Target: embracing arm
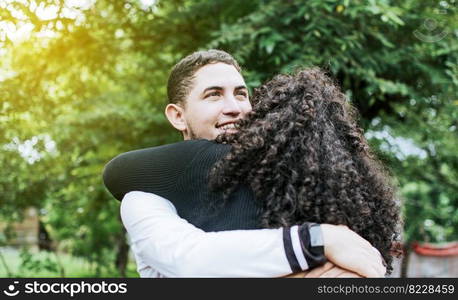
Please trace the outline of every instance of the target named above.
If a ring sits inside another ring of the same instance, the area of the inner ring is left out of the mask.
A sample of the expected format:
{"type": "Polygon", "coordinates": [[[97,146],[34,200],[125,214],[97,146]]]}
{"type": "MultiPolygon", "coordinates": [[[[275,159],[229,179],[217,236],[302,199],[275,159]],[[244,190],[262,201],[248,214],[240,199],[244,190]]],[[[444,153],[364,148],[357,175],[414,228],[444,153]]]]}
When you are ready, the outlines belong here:
{"type": "MultiPolygon", "coordinates": [[[[124,224],[130,235],[136,251],[146,263],[167,276],[236,276],[275,277],[308,269],[307,254],[301,248],[300,242],[305,238],[298,233],[300,226],[279,229],[239,230],[207,233],[193,226],[178,216],[172,204],[163,198],[152,194],[136,192],[126,197],[120,206],[124,224]]],[[[138,150],[123,154],[114,159],[106,166],[103,177],[105,184],[114,197],[120,200],[131,191],[140,191],[158,194],[166,198],[177,188],[174,179],[179,177],[196,154],[208,147],[209,141],[187,141],[174,144],[138,150]]],[[[322,229],[325,255],[329,260],[342,267],[368,277],[382,276],[384,272],[379,255],[374,252],[368,242],[349,229],[339,226],[323,224],[322,229]]]]}
{"type": "MultiPolygon", "coordinates": [[[[213,232],[205,232],[195,227],[177,215],[174,206],[167,200],[154,194],[139,192],[130,192],[124,198],[121,205],[121,217],[137,253],[146,263],[166,276],[177,277],[277,277],[289,274],[299,266],[300,270],[308,269],[310,258],[306,252],[302,251],[300,243],[304,241],[298,226],[292,226],[292,230],[276,229],[240,230],[213,232]]],[[[336,263],[349,270],[357,272],[364,276],[376,277],[383,276],[384,271],[376,261],[380,260],[371,248],[363,247],[365,240],[344,226],[338,226],[322,224],[325,254],[336,263]],[[346,255],[334,246],[339,243],[330,243],[330,239],[338,240],[337,235],[341,237],[348,246],[343,250],[352,251],[352,255],[346,255]]]]}
{"type": "Polygon", "coordinates": [[[142,192],[129,192],[124,198],[121,204],[121,217],[137,253],[143,261],[157,270],[165,276],[175,277],[273,277],[286,275],[292,272],[284,251],[282,229],[239,230],[216,232],[205,232],[195,227],[177,215],[174,206],[168,201],[156,195],[142,192]]]}

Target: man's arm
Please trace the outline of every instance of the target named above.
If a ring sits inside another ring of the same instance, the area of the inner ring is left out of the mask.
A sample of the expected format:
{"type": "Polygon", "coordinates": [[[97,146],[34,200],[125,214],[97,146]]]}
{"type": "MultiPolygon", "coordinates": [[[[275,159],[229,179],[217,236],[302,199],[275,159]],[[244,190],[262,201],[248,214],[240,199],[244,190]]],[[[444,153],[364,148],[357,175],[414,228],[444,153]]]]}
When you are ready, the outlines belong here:
{"type": "Polygon", "coordinates": [[[121,216],[124,224],[138,255],[146,263],[164,275],[170,277],[274,277],[287,275],[292,272],[284,251],[282,229],[241,230],[216,232],[205,232],[197,228],[178,216],[172,203],[161,197],[153,194],[140,192],[129,192],[123,199],[121,205],[121,216]]]}
{"type": "MultiPolygon", "coordinates": [[[[284,229],[239,230],[216,232],[205,232],[197,228],[178,216],[172,204],[165,199],[153,194],[140,192],[130,192],[124,198],[121,205],[121,214],[123,222],[135,247],[137,254],[145,262],[166,276],[177,277],[277,277],[286,275],[292,272],[291,262],[291,254],[304,271],[308,268],[306,259],[300,248],[300,237],[297,230],[288,231],[290,244],[285,243],[284,229]]],[[[334,254],[336,249],[330,241],[330,236],[336,241],[336,234],[340,235],[346,243],[355,244],[354,249],[349,245],[346,249],[353,250],[363,247],[365,240],[347,228],[341,226],[327,225],[323,227],[323,236],[325,243],[325,253],[337,259],[336,263],[342,265],[354,265],[348,270],[357,271],[363,276],[378,277],[383,276],[385,271],[377,263],[377,257],[374,251],[358,251],[357,257],[334,254]]]]}

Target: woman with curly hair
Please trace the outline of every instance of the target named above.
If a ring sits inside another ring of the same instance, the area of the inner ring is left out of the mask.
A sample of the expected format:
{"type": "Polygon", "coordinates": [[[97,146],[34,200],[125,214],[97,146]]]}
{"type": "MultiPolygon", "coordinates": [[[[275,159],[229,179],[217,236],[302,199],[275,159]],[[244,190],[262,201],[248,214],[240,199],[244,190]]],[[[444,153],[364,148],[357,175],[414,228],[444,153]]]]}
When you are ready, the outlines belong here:
{"type": "Polygon", "coordinates": [[[210,182],[213,188],[223,193],[225,200],[240,184],[249,184],[261,206],[261,222],[263,227],[272,228],[297,224],[306,221],[310,222],[346,225],[367,240],[380,251],[387,265],[387,271],[392,271],[392,244],[398,238],[399,210],[395,197],[395,191],[385,170],[370,151],[368,144],[356,122],[357,112],[347,101],[345,96],[333,82],[318,67],[300,71],[293,75],[279,75],[256,90],[253,99],[253,110],[246,119],[239,121],[237,134],[219,136],[217,142],[230,144],[232,148],[226,157],[216,163],[210,174],[210,182]]]}
{"type": "MultiPolygon", "coordinates": [[[[395,199],[395,190],[382,166],[371,153],[361,130],[356,123],[356,112],[336,85],[318,67],[299,71],[293,75],[279,75],[256,90],[253,99],[253,111],[235,125],[237,130],[220,135],[215,141],[194,140],[129,152],[119,156],[110,162],[105,169],[104,178],[106,186],[119,201],[130,191],[142,191],[156,194],[171,201],[181,217],[197,227],[207,231],[266,228],[290,228],[305,222],[324,224],[345,225],[371,243],[382,254],[388,273],[392,270],[392,244],[398,239],[399,209],[395,199]]],[[[313,262],[313,253],[308,253],[307,262],[313,262]]]]}

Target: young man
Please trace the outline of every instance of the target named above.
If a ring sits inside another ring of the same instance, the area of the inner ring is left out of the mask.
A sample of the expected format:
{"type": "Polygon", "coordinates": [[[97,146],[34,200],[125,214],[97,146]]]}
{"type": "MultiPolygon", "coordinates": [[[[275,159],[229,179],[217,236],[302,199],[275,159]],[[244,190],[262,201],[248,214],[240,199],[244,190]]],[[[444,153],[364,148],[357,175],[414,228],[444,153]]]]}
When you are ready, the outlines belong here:
{"type": "MultiPolygon", "coordinates": [[[[127,166],[133,161],[135,153],[128,153],[120,156],[108,164],[104,174],[105,183],[116,198],[122,199],[121,210],[123,222],[130,236],[132,249],[136,258],[138,270],[142,277],[176,276],[197,277],[267,277],[284,276],[290,273],[308,269],[315,264],[308,249],[301,249],[302,239],[297,225],[286,230],[276,229],[234,230],[230,231],[206,232],[198,229],[179,217],[172,203],[160,196],[142,192],[127,192],[136,190],[135,184],[120,190],[115,170],[122,170],[122,166],[127,166]]],[[[210,50],[193,53],[182,60],[174,67],[169,78],[168,89],[169,102],[165,111],[167,117],[173,126],[182,133],[185,140],[200,139],[214,140],[222,132],[235,130],[233,124],[251,111],[247,88],[237,63],[230,55],[222,51],[210,50]]],[[[385,271],[378,252],[368,242],[346,227],[324,224],[309,231],[312,246],[324,246],[324,256],[341,267],[329,263],[308,273],[313,276],[334,277],[343,276],[350,277],[359,275],[375,277],[383,276],[385,271]]]]}

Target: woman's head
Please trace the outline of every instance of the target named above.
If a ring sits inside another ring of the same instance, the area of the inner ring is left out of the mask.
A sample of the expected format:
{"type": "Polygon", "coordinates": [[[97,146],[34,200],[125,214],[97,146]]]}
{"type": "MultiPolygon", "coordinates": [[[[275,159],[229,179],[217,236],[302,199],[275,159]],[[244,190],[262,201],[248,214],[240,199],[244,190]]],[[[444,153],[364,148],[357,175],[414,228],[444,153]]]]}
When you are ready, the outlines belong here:
{"type": "Polygon", "coordinates": [[[267,227],[288,226],[306,221],[335,224],[345,224],[365,238],[381,251],[386,261],[390,264],[392,259],[389,253],[392,241],[396,238],[399,221],[399,212],[395,200],[394,189],[382,167],[371,154],[366,140],[356,122],[357,112],[347,101],[345,96],[328,76],[317,68],[313,68],[299,71],[293,75],[279,75],[256,90],[253,97],[253,110],[246,119],[238,123],[239,131],[236,135],[220,136],[216,141],[232,143],[231,152],[222,160],[216,164],[211,174],[211,186],[220,190],[227,196],[240,184],[249,184],[262,205],[262,224],[267,227]]]}

